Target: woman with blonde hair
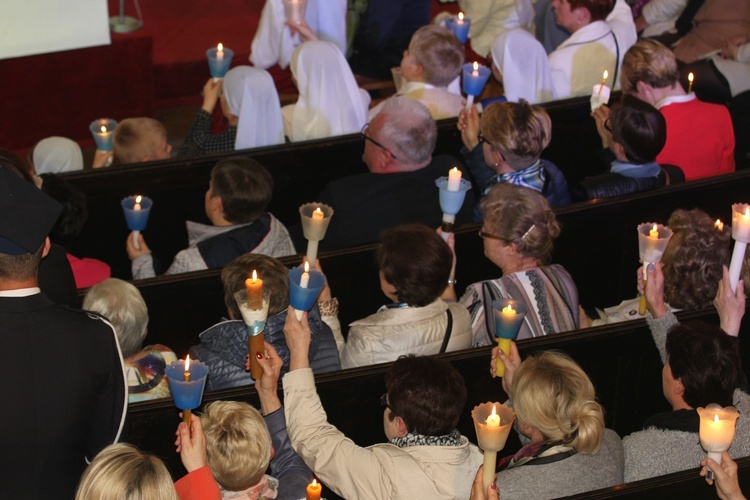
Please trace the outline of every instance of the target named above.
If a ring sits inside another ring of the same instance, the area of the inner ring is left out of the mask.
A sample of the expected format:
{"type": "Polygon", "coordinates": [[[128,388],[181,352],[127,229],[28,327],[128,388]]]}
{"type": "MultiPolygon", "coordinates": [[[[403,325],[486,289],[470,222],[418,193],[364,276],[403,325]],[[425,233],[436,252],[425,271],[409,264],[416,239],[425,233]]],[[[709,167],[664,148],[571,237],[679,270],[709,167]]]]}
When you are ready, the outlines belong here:
{"type": "MultiPolygon", "coordinates": [[[[484,217],[484,223],[478,235],[483,239],[485,256],[502,270],[502,277],[475,283],[468,286],[460,301],[470,311],[475,346],[489,345],[495,342],[492,301],[502,299],[512,299],[524,304],[528,310],[517,339],[524,339],[578,329],[578,294],[576,286],[568,271],[558,264],[549,264],[553,247],[553,241],[560,233],[560,228],[547,200],[540,194],[533,190],[508,184],[496,184],[481,202],[480,209],[484,217]]],[[[452,274],[448,287],[443,295],[444,299],[456,299],[452,274]]]]}
{"type": "MultiPolygon", "coordinates": [[[[499,354],[506,368],[502,384],[516,415],[516,427],[524,445],[518,453],[502,460],[496,482],[504,498],[553,498],[572,495],[623,483],[624,454],[621,440],[615,432],[605,428],[602,406],[596,401],[594,387],[587,375],[573,360],[560,352],[548,351],[522,361],[513,342],[510,355],[499,354]]],[[[491,373],[494,378],[498,349],[494,348],[492,356],[491,373]]]]}

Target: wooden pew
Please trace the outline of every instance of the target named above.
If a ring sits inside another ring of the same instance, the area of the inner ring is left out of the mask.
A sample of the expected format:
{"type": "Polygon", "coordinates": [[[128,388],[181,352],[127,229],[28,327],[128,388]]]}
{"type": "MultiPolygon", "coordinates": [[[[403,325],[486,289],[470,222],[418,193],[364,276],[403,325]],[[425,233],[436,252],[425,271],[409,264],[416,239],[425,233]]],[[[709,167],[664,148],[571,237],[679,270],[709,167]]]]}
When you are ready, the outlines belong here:
{"type": "MultiPolygon", "coordinates": [[[[518,345],[522,358],[538,350],[559,349],[574,358],[592,378],[599,400],[605,409],[606,425],[623,436],[640,429],[645,419],[655,413],[669,409],[662,395],[661,380],[662,364],[644,319],[620,324],[520,341],[518,345]]],[[[390,364],[382,364],[316,376],[317,390],[330,422],[359,445],[366,446],[383,441],[382,414],[379,397],[385,390],[384,375],[390,364]]],[[[126,440],[163,458],[176,478],[184,472],[173,447],[173,434],[179,420],[171,399],[132,404],[128,412],[126,440]]],[[[457,428],[475,442],[475,434],[469,413],[474,405],[487,401],[502,401],[506,399],[499,380],[491,379],[488,372],[490,347],[465,350],[444,355],[462,374],[468,387],[467,405],[457,428]]],[[[240,400],[259,407],[257,394],[253,387],[245,387],[204,394],[203,404],[218,400],[240,400]]],[[[713,310],[679,314],[681,321],[699,319],[717,323],[717,318],[713,310]]],[[[521,446],[513,432],[504,453],[512,453],[521,446]]],[[[750,322],[744,321],[743,335],[750,331],[750,322]]]]}
{"type": "MultiPolygon", "coordinates": [[[[560,208],[556,211],[564,230],[556,243],[553,261],[561,264],[571,272],[578,286],[581,303],[587,306],[605,307],[617,304],[623,299],[635,296],[635,273],[638,266],[638,250],[635,229],[638,223],[649,221],[665,222],[675,208],[703,208],[713,217],[729,221],[730,203],[743,200],[750,191],[750,170],[729,175],[703,180],[624,198],[597,201],[560,208]]],[[[198,340],[198,334],[226,314],[218,269],[136,281],[149,307],[150,319],[148,342],[168,345],[182,357],[198,340]]],[[[340,301],[340,319],[343,326],[372,313],[386,301],[380,289],[374,257],[375,244],[357,248],[321,253],[320,260],[333,291],[340,301]]],[[[456,248],[458,260],[459,293],[467,284],[501,275],[500,271],[487,259],[483,257],[483,243],[477,234],[480,225],[470,225],[456,231],[456,248]]],[[[281,259],[288,267],[299,265],[299,257],[281,259]]]]}
{"type": "MultiPolygon", "coordinates": [[[[197,157],[182,158],[66,174],[66,178],[88,196],[89,220],[72,248],[74,255],[101,259],[112,266],[113,276],[130,279],[130,265],[124,248],[127,231],[119,201],[128,195],[141,194],[151,197],[155,203],[144,235],[153,251],[168,265],[178,251],[187,246],[185,220],[206,221],[203,202],[211,169],[219,160],[235,156],[251,156],[271,171],[275,181],[274,197],[268,209],[288,226],[299,222],[298,207],[302,204],[314,200],[330,180],[367,171],[361,159],[364,146],[358,133],[334,138],[197,157]]],[[[586,176],[597,173],[595,153],[600,144],[587,99],[577,98],[544,104],[552,118],[553,129],[552,141],[544,154],[545,158],[556,163],[572,184],[586,176]]],[[[435,154],[452,154],[457,156],[462,143],[456,125],[456,118],[438,122],[439,137],[435,154]]]]}

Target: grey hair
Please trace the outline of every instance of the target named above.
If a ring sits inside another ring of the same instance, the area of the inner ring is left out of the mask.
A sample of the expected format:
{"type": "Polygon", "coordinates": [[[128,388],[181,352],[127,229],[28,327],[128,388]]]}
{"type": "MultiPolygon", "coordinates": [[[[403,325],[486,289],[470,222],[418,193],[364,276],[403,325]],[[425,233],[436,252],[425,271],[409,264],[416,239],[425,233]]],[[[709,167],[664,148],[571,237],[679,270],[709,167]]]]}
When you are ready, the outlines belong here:
{"type": "Polygon", "coordinates": [[[130,283],[116,278],[110,278],[91,287],[84,298],[83,309],[99,313],[110,321],[115,329],[117,338],[124,358],[130,357],[140,350],[144,339],[149,318],[146,304],[138,289],[130,283]]]}
{"type": "Polygon", "coordinates": [[[392,152],[401,164],[414,165],[429,161],[437,143],[437,126],[428,109],[422,104],[417,101],[401,96],[395,96],[386,100],[378,115],[384,115],[384,122],[380,132],[380,139],[392,152]]]}

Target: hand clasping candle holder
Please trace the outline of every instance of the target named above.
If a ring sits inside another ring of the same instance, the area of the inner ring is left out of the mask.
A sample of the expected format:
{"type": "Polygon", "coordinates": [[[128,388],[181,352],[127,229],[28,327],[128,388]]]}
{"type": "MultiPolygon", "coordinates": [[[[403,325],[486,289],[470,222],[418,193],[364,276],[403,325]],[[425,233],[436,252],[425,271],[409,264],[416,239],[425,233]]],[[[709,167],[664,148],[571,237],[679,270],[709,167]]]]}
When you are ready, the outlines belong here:
{"type": "Polygon", "coordinates": [[[316,270],[309,270],[309,266],[306,261],[304,269],[301,267],[296,267],[289,270],[290,304],[296,311],[297,320],[301,320],[303,313],[311,309],[316,299],[326,282],[324,275],[316,270]]]}
{"type": "Polygon", "coordinates": [[[168,380],[170,390],[175,406],[183,411],[183,421],[190,427],[190,421],[191,411],[200,406],[208,372],[207,366],[203,363],[195,360],[191,361],[188,356],[185,360],[173,361],[165,370],[168,380]]]}
{"type": "MultiPolygon", "coordinates": [[[[510,354],[511,341],[516,339],[524,320],[527,310],[526,305],[510,298],[492,301],[492,306],[494,317],[495,333],[498,343],[498,349],[507,355],[510,354]]],[[[505,371],[505,366],[498,355],[496,362],[496,375],[503,378],[505,371]]]]}
{"type": "Polygon", "coordinates": [[[248,337],[248,351],[251,364],[251,377],[256,381],[260,379],[263,374],[263,370],[257,360],[256,353],[263,353],[265,349],[264,342],[264,330],[268,314],[270,299],[270,295],[267,289],[256,290],[261,293],[255,293],[252,284],[252,280],[246,280],[246,289],[236,292],[234,296],[247,329],[248,337]]]}
{"type": "MultiPolygon", "coordinates": [[[[721,464],[721,454],[729,449],[734,438],[736,422],[739,416],[737,409],[732,406],[723,408],[717,404],[713,403],[704,408],[700,407],[697,409],[700,419],[699,433],[701,445],[708,454],[708,457],[715,461],[717,464],[721,464]]],[[[706,478],[714,480],[716,475],[708,467],[706,478]]]]}
{"type": "Polygon", "coordinates": [[[443,213],[441,226],[443,239],[446,240],[453,231],[455,221],[455,217],[461,209],[465,199],[466,193],[471,187],[471,183],[467,180],[461,178],[461,171],[454,167],[449,173],[449,177],[439,177],[435,182],[439,190],[439,201],[441,209],[443,213]]]}
{"type": "Polygon", "coordinates": [[[491,73],[491,71],[488,67],[479,64],[475,61],[473,65],[468,63],[463,65],[463,91],[467,96],[466,109],[468,110],[473,104],[475,96],[479,96],[488,80],[491,73]]]}
{"type": "Polygon", "coordinates": [[[307,252],[307,260],[313,268],[316,264],[319,241],[324,238],[334,212],[333,208],[325,204],[313,202],[300,206],[299,211],[301,219],[303,234],[308,241],[307,252]]]}
{"type": "Polygon", "coordinates": [[[210,72],[215,82],[224,78],[230,67],[234,54],[233,49],[225,48],[220,42],[217,47],[212,47],[206,50],[206,54],[210,72]]]}
{"type": "Polygon", "coordinates": [[[128,229],[134,232],[133,237],[133,243],[136,249],[140,250],[140,246],[138,242],[138,237],[141,231],[146,228],[148,220],[153,203],[151,199],[144,196],[138,195],[136,196],[130,196],[122,199],[121,202],[128,229]]]}
{"type": "Polygon", "coordinates": [[[734,247],[730,264],[729,271],[730,284],[733,292],[736,292],[737,285],[739,280],[748,243],[750,243],[750,204],[739,203],[732,205],[732,237],[735,241],[734,247]]]}
{"type": "Polygon", "coordinates": [[[95,142],[97,149],[101,151],[112,151],[113,147],[113,134],[118,122],[110,118],[101,118],[91,122],[89,128],[95,142]]]}
{"type": "Polygon", "coordinates": [[[474,407],[471,414],[474,424],[479,447],[484,451],[483,481],[484,487],[482,491],[486,491],[495,476],[497,452],[503,449],[515,418],[514,410],[504,404],[487,402],[474,407]]]}
{"type": "MultiPolygon", "coordinates": [[[[649,264],[660,262],[664,252],[673,234],[671,229],[661,224],[648,222],[640,224],[637,228],[639,247],[639,256],[643,263],[643,279],[645,284],[647,278],[647,271],[649,264]]],[[[645,294],[640,296],[639,310],[639,314],[643,316],[646,312],[646,299],[645,294]]]]}

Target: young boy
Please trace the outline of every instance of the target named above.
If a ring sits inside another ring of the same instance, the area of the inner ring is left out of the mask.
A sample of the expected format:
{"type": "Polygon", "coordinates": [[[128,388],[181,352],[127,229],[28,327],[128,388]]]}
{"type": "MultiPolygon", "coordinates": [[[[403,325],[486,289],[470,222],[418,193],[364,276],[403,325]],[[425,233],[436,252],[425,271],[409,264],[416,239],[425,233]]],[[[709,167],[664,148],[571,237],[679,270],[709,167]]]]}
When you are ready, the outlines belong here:
{"type": "MultiPolygon", "coordinates": [[[[273,188],[273,180],[269,172],[255,160],[248,158],[233,158],[218,162],[212,169],[210,183],[205,199],[205,209],[212,226],[187,221],[189,247],[179,252],[165,274],[175,274],[199,270],[223,267],[237,257],[250,252],[279,257],[296,254],[295,248],[284,225],[265,210],[271,199],[273,188]]],[[[132,279],[142,279],[156,276],[152,253],[141,234],[138,238],[140,249],[135,248],[132,232],[127,239],[127,253],[132,262],[132,279]]]]}
{"type": "MultiPolygon", "coordinates": [[[[421,103],[426,106],[434,120],[457,116],[463,107],[463,98],[446,90],[447,86],[460,74],[464,59],[464,47],[451,31],[439,25],[427,25],[416,31],[412,37],[409,47],[404,53],[400,67],[402,86],[397,93],[421,103]]],[[[382,103],[371,109],[368,114],[368,122],[380,111],[382,103]]]]}
{"type": "MultiPolygon", "coordinates": [[[[312,478],[312,473],[292,448],[286,432],[284,409],[278,407],[263,416],[247,403],[235,401],[216,401],[206,406],[199,422],[197,417],[193,417],[193,438],[184,423],[180,424],[178,441],[186,442],[195,439],[202,429],[205,439],[207,459],[213,478],[218,483],[223,499],[238,498],[304,498],[306,486],[312,478]],[[276,478],[266,474],[269,465],[276,478]]],[[[187,476],[176,483],[178,491],[191,490],[200,478],[187,476]]]]}
{"type": "Polygon", "coordinates": [[[159,121],[145,117],[124,119],[117,125],[113,136],[113,151],[114,157],[118,164],[127,164],[166,159],[170,158],[171,146],[167,141],[167,135],[166,128],[159,121]]]}

